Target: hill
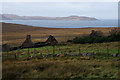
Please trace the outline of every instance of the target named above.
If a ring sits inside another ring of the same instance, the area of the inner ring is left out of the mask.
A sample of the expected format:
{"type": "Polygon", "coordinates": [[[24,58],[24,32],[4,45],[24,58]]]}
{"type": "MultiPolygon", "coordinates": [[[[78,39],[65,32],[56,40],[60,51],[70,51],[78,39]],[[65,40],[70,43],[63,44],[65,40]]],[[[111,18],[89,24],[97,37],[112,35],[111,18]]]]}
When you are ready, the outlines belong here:
{"type": "Polygon", "coordinates": [[[2,20],[68,20],[75,21],[88,20],[98,20],[95,18],[82,16],[75,16],[61,17],[50,17],[36,16],[20,16],[12,14],[0,14],[1,17],[2,15],[2,20]]]}

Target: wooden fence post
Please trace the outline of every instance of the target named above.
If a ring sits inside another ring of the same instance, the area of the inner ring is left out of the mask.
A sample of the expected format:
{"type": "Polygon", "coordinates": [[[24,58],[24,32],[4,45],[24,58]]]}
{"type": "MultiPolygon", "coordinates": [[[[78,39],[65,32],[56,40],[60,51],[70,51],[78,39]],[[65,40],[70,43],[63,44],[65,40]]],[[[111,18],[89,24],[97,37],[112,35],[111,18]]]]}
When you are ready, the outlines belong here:
{"type": "Polygon", "coordinates": [[[118,54],[120,54],[120,40],[118,43],[118,54]]]}
{"type": "Polygon", "coordinates": [[[34,57],[35,55],[35,46],[34,48],[34,57]]]}
{"type": "Polygon", "coordinates": [[[16,60],[17,58],[16,53],[15,52],[14,57],[16,60]]]}
{"type": "Polygon", "coordinates": [[[53,56],[54,58],[55,49],[54,51],[55,47],[53,44],[53,56]]]}
{"type": "Polygon", "coordinates": [[[81,54],[81,50],[79,46],[79,57],[81,54]]]}
{"type": "Polygon", "coordinates": [[[99,46],[99,53],[101,53],[101,49],[100,51],[101,47],[101,43],[100,42],[98,48],[99,46]]]}
{"type": "Polygon", "coordinates": [[[97,49],[97,53],[99,53],[99,44],[98,42],[97,49]]]}
{"type": "Polygon", "coordinates": [[[107,54],[109,54],[109,48],[108,47],[109,45],[107,43],[107,54]]]}
{"type": "Polygon", "coordinates": [[[9,54],[7,49],[7,57],[7,59],[9,55],[8,54],[9,54]]]}
{"type": "Polygon", "coordinates": [[[42,53],[40,53],[40,56],[43,57],[42,53]]]}
{"type": "Polygon", "coordinates": [[[29,56],[29,47],[28,49],[28,58],[29,56]]]}

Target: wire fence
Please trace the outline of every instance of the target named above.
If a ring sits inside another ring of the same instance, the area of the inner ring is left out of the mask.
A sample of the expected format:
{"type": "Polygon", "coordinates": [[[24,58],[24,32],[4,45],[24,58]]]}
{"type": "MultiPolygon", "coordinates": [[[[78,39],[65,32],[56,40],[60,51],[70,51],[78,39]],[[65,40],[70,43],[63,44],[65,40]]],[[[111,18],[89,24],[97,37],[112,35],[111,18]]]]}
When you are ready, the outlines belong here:
{"type": "Polygon", "coordinates": [[[71,44],[66,45],[62,45],[48,46],[41,47],[35,48],[30,48],[20,49],[12,51],[4,52],[3,53],[2,57],[5,59],[11,59],[9,58],[14,59],[22,58],[31,57],[52,57],[67,56],[92,56],[94,55],[101,56],[99,55],[104,56],[110,57],[108,56],[116,57],[120,57],[119,49],[119,45],[117,44],[106,44],[98,43],[96,44],[77,44],[69,45],[71,44]]]}

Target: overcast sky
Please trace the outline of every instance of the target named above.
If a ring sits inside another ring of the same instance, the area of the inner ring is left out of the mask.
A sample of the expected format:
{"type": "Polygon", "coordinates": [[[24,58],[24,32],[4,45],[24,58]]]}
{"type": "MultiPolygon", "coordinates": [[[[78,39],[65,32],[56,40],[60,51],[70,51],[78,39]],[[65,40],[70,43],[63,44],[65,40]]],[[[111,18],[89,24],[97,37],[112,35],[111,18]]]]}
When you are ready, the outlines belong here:
{"type": "Polygon", "coordinates": [[[1,0],[1,2],[118,2],[120,0],[1,0]]]}
{"type": "Polygon", "coordinates": [[[116,2],[5,2],[3,3],[2,4],[2,13],[5,14],[16,14],[22,16],[40,16],[57,17],[61,17],[73,15],[83,16],[94,17],[100,19],[117,19],[118,17],[118,3],[116,2]]]}

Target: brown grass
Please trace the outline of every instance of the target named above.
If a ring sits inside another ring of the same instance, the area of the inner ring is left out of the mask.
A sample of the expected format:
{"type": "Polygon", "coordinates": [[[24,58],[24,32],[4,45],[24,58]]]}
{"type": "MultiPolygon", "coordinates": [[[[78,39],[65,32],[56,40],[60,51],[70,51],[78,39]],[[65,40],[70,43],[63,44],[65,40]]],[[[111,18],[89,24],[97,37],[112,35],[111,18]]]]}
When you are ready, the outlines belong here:
{"type": "Polygon", "coordinates": [[[63,57],[61,58],[49,58],[33,59],[28,61],[23,59],[11,61],[12,60],[4,61],[3,64],[3,78],[17,78],[15,79],[24,78],[79,78],[88,78],[86,79],[95,78],[105,79],[110,78],[117,78],[118,76],[118,62],[119,62],[117,58],[103,60],[99,59],[92,59],[92,58],[89,60],[81,60],[81,58],[79,57],[74,57],[76,58],[70,57],[65,58],[67,57],[63,57]]]}
{"type": "Polygon", "coordinates": [[[88,34],[92,31],[90,30],[98,30],[102,31],[105,35],[108,35],[109,31],[113,28],[52,28],[36,27],[30,26],[17,24],[7,23],[2,23],[2,30],[3,44],[6,43],[10,44],[11,45],[15,45],[13,46],[19,45],[24,41],[27,34],[31,34],[32,36],[32,41],[34,42],[45,41],[49,35],[52,35],[56,37],[56,38],[59,42],[66,41],[69,39],[73,39],[74,37],[88,34]]]}

